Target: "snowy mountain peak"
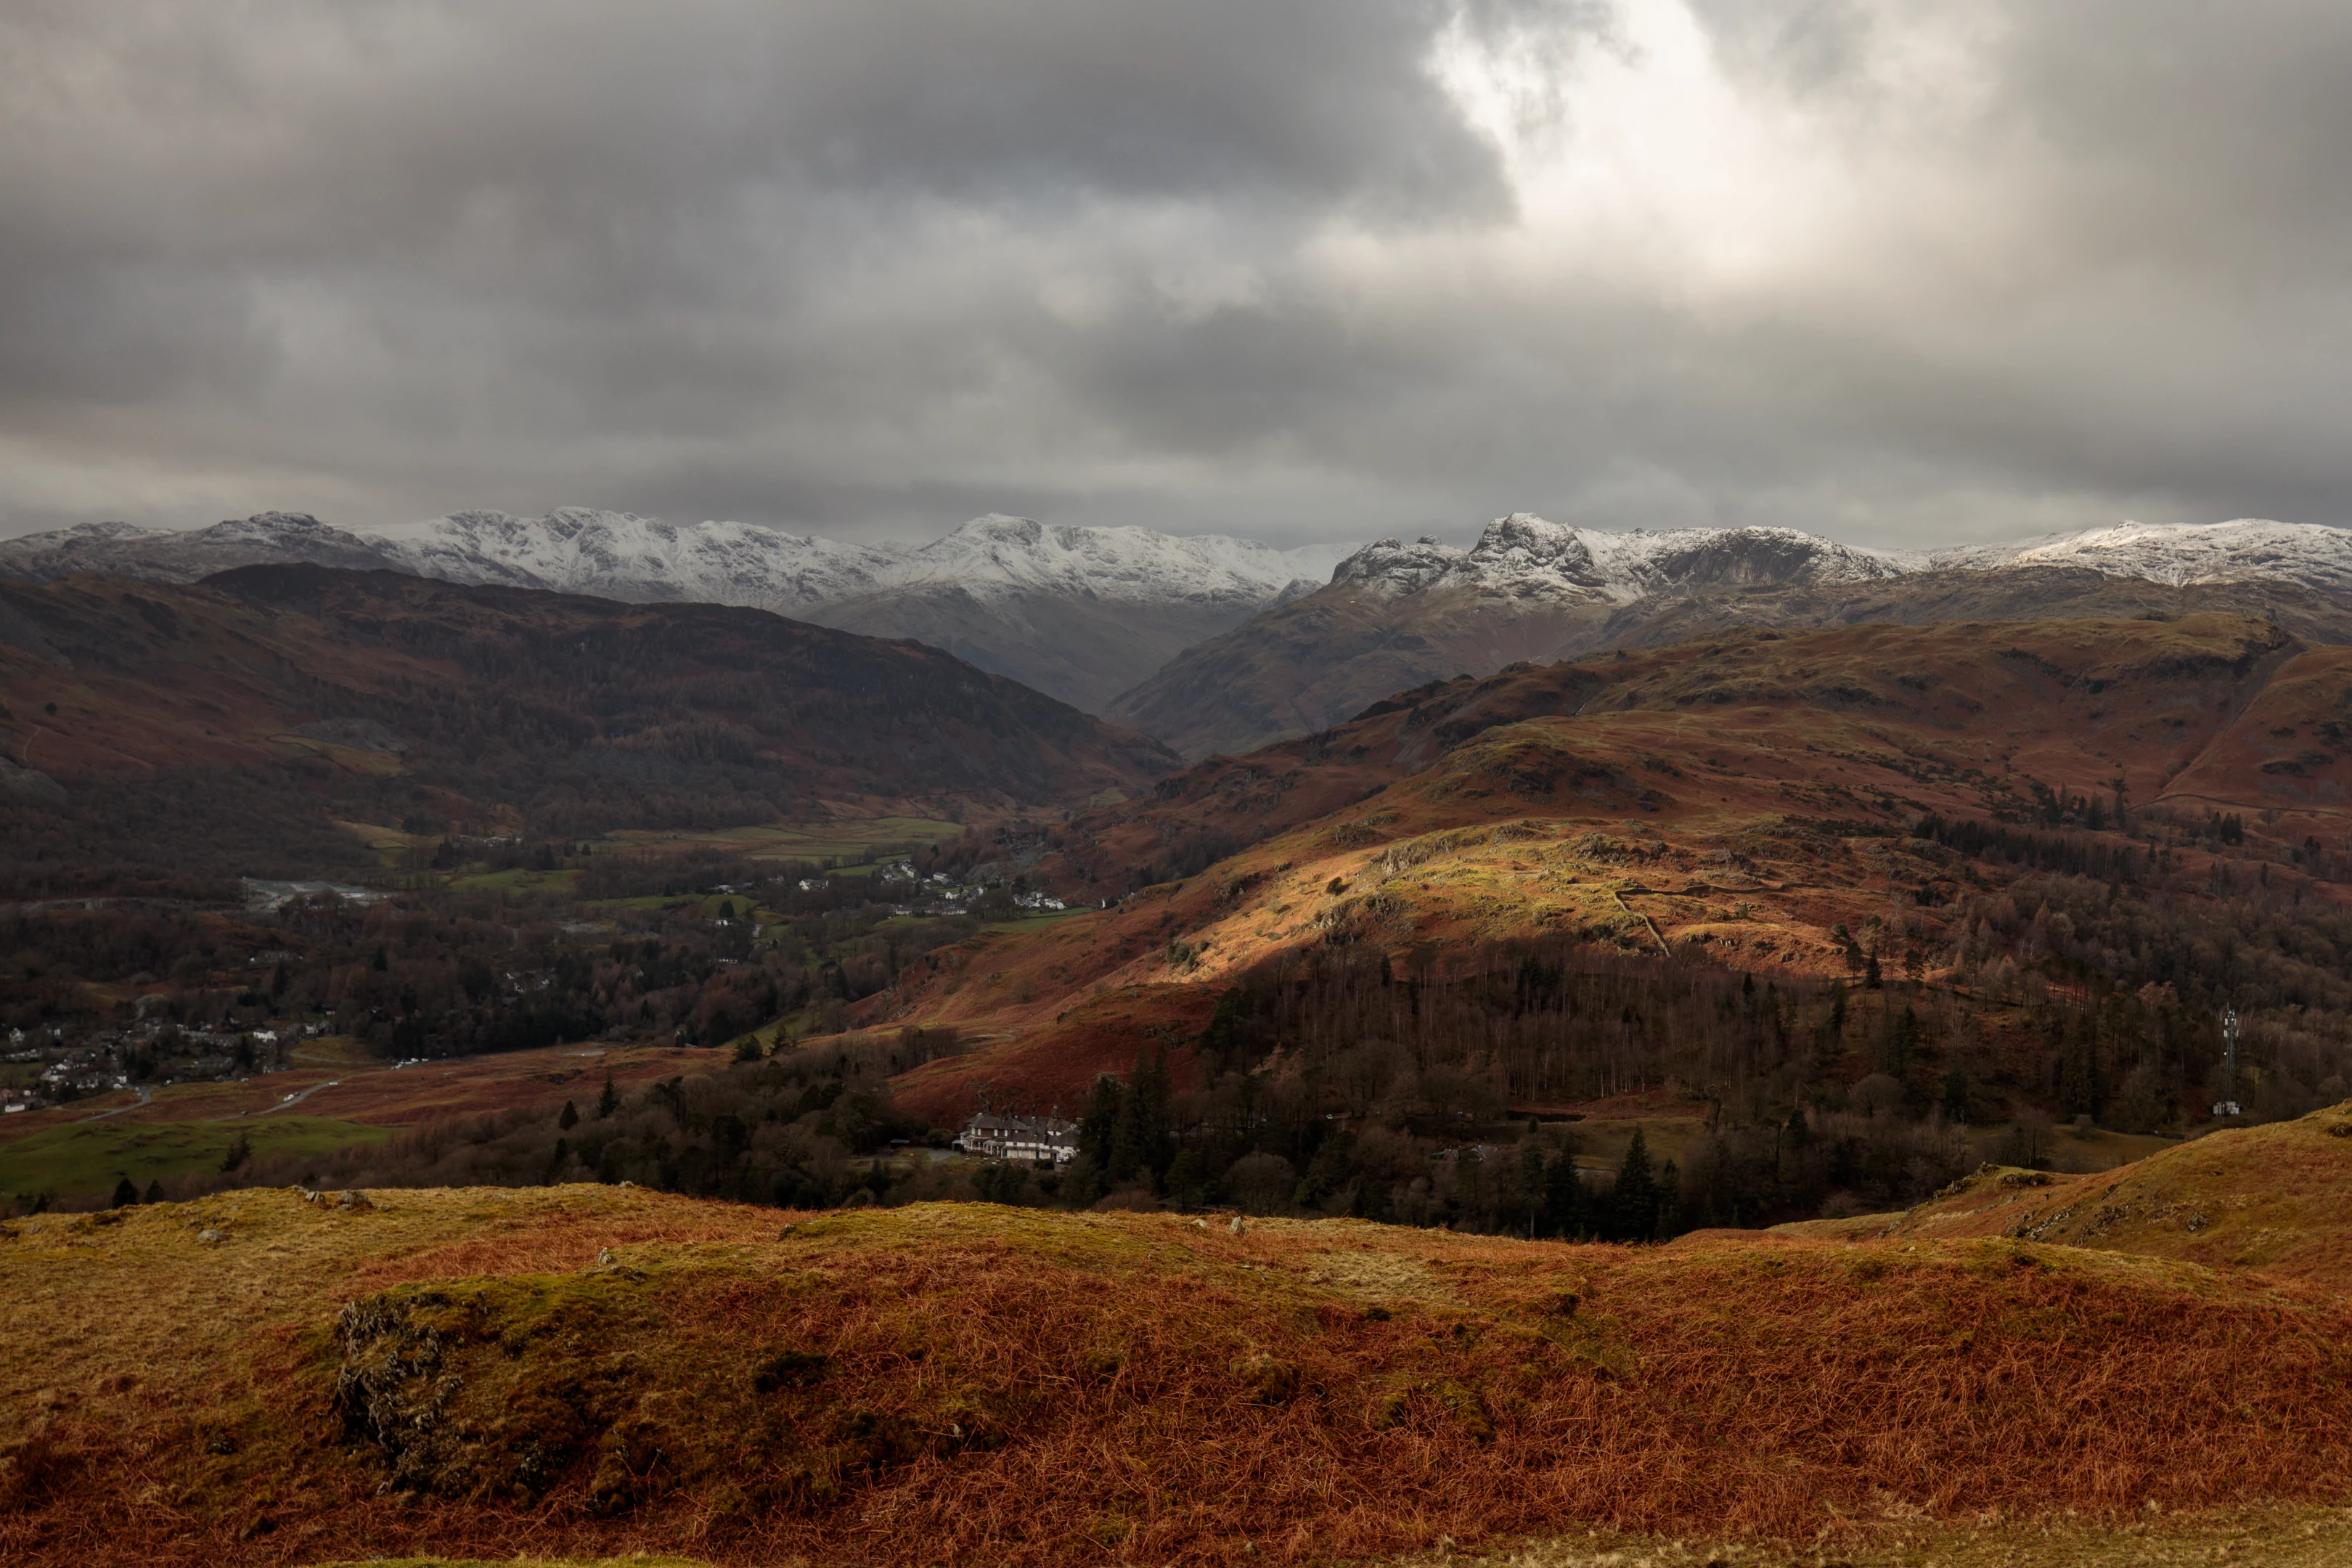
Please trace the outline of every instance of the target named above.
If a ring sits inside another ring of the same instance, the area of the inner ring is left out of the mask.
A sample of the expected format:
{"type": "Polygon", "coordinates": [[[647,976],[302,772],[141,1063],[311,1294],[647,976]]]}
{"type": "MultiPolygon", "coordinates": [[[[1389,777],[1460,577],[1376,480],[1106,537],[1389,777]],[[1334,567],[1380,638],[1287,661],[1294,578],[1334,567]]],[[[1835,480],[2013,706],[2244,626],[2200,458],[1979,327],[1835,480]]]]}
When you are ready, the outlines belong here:
{"type": "Polygon", "coordinates": [[[869,547],[840,544],[740,522],[708,522],[681,526],[629,513],[565,506],[534,520],[491,510],[468,511],[383,531],[379,536],[410,572],[457,582],[545,588],[640,601],[689,600],[798,612],[869,589],[888,554],[869,547]]]}
{"type": "Polygon", "coordinates": [[[2073,566],[2172,584],[2254,579],[2288,579],[2330,592],[2352,591],[2352,531],[2329,526],[2242,519],[2209,524],[2145,524],[2127,521],[2113,526],[2005,544],[1941,551],[1926,557],[1927,565],[1942,568],[2018,568],[2032,566],[2073,566]]]}
{"type": "Polygon", "coordinates": [[[2172,584],[2241,580],[2287,580],[2328,592],[2352,592],[2352,530],[2248,519],[2211,524],[2120,525],[2002,544],[1927,552],[1871,551],[1784,528],[1690,529],[1614,532],[1559,525],[1525,512],[1491,521],[1467,552],[1427,537],[1411,546],[1393,539],[1378,541],[1340,563],[1333,580],[1382,597],[1400,597],[1444,587],[1505,595],[1628,603],[1654,594],[1701,593],[1773,586],[1881,581],[1924,570],[2002,570],[2063,565],[2172,584]]]}
{"type": "Polygon", "coordinates": [[[106,573],[185,583],[230,567],[260,563],[310,563],[362,569],[392,564],[382,546],[300,513],[267,512],[193,530],[147,529],[118,521],[85,524],[0,543],[0,571],[47,582],[79,572],[106,573]]]}
{"type": "Polygon", "coordinates": [[[1180,538],[1143,529],[1052,525],[1000,513],[978,517],[922,547],[851,544],[730,521],[677,525],[628,513],[565,506],[538,520],[473,510],[382,531],[381,540],[409,571],[454,581],[551,588],[631,599],[693,599],[803,614],[890,595],[949,593],[992,603],[1020,594],[1075,595],[1091,599],[1152,604],[1226,602],[1245,609],[1268,603],[1307,574],[1320,582],[1348,546],[1287,551],[1218,535],[1180,538]]]}
{"type": "Polygon", "coordinates": [[[1335,579],[1389,598],[1449,586],[1498,595],[1628,603],[1654,593],[1875,579],[1900,574],[1904,566],[1887,557],[1781,528],[1695,529],[1615,532],[1561,525],[1522,511],[1489,522],[1470,550],[1461,551],[1427,537],[1409,547],[1393,539],[1378,542],[1339,564],[1335,579]]]}
{"type": "Polygon", "coordinates": [[[1226,601],[1255,605],[1274,599],[1303,575],[1323,581],[1348,546],[1320,546],[1287,551],[1222,535],[1175,536],[1137,527],[1101,528],[1043,524],[1029,519],[992,514],[969,521],[940,540],[909,552],[884,573],[886,589],[955,588],[984,601],[1019,593],[1080,594],[1095,599],[1142,603],[1226,601]]]}

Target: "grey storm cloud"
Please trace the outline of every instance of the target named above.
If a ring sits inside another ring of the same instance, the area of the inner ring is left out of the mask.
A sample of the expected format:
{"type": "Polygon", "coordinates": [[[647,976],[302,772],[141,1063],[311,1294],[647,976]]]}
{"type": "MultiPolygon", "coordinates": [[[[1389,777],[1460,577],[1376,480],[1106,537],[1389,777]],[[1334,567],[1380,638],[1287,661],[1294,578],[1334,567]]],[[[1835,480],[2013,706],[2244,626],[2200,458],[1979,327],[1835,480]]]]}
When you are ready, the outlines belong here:
{"type": "Polygon", "coordinates": [[[362,526],[486,504],[527,512],[570,501],[864,536],[930,536],[981,510],[1303,540],[1466,526],[1514,508],[1608,527],[1764,521],[1889,543],[2251,514],[2347,522],[2352,298],[2339,169],[2352,148],[2352,13],[2317,4],[2096,0],[1925,5],[1905,0],[1248,0],[558,4],[18,2],[0,17],[0,532],[107,517],[188,524],[277,507],[362,526]]]}

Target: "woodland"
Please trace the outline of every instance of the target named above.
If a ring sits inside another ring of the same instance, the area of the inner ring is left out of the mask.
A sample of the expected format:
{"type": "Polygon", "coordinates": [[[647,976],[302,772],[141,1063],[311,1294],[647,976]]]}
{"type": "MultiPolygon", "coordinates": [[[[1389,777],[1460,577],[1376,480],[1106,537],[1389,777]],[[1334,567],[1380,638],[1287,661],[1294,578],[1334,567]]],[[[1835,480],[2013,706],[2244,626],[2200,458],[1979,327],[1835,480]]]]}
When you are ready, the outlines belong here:
{"type": "MultiPolygon", "coordinates": [[[[393,1059],[521,1048],[588,1038],[667,1040],[708,1052],[708,1065],[652,1085],[429,1125],[340,1157],[193,1175],[189,1192],[265,1180],[383,1186],[604,1181],[794,1207],[966,1197],[1061,1208],[1109,1203],[1340,1215],[1469,1231],[1628,1239],[1917,1203],[1990,1153],[2018,1165],[2049,1164],[2051,1125],[2075,1121],[2140,1133],[2185,1131],[2221,1086],[2220,1008],[2242,1011],[2251,1113],[2285,1119],[2344,1097],[2352,1057],[2352,917],[2271,886],[2263,862],[2198,879],[2063,827],[2038,833],[1923,819],[1910,841],[1950,872],[1908,895],[1949,939],[1924,963],[1901,921],[1850,934],[1848,976],[1757,978],[1690,946],[1670,958],[1565,939],[1398,959],[1352,945],[1316,947],[1255,967],[1222,991],[1208,1026],[1102,1078],[1081,1113],[1081,1156],[1060,1169],[930,1158],[953,1134],[893,1105],[891,1077],[968,1047],[950,1028],[844,1032],[849,1007],[1013,908],[1009,886],[964,915],[900,916],[866,877],[730,858],[584,854],[577,843],[505,846],[509,868],[362,906],[327,894],[240,916],[134,904],[11,915],[0,929],[10,968],[5,1023],[96,1042],[140,1082],[170,1074],[175,1040],[300,1017],[393,1059]],[[1593,1159],[1576,1122],[1544,1108],[1663,1094],[1703,1102],[1705,1131],[1675,1160],[1642,1151],[1593,1159]],[[143,1037],[92,1010],[86,981],[161,985],[143,1037]]],[[[1005,827],[918,852],[913,868],[959,877],[1047,840],[1051,830],[1005,827]]]]}

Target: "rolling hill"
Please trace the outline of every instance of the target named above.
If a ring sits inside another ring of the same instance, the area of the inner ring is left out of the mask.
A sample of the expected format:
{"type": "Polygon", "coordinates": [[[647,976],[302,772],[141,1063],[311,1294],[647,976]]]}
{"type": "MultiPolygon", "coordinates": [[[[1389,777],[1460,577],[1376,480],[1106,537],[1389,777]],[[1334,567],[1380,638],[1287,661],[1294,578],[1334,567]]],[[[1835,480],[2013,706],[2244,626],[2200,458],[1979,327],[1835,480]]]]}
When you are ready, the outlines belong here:
{"type": "Polygon", "coordinates": [[[329,817],[391,824],[419,812],[476,836],[524,831],[572,837],[625,827],[710,826],[920,808],[1061,805],[1148,787],[1176,763],[1160,745],[921,644],[870,638],[750,610],[699,605],[636,605],[520,589],[457,586],[390,573],[283,566],[243,568],[181,587],[79,576],[43,585],[0,583],[0,685],[17,861],[62,851],[209,859],[226,837],[275,863],[298,862],[333,837],[329,817]],[[173,815],[192,841],[169,844],[161,814],[173,815]]]}
{"type": "Polygon", "coordinates": [[[2294,1121],[2219,1132],[2105,1172],[2080,1175],[1988,1166],[1911,1209],[1900,1213],[1783,1225],[1783,1234],[1850,1238],[1944,1239],[2000,1237],[2179,1260],[2219,1269],[2257,1269],[2273,1278],[2310,1281],[2340,1293],[2352,1289],[2352,1210],[2344,1204],[2339,1184],[2352,1142],[2352,1106],[2338,1105],[2294,1121]]]}
{"type": "Polygon", "coordinates": [[[1280,955],[1357,945],[1415,963],[1513,941],[1557,938],[1706,961],[1770,975],[1835,977],[1858,968],[1865,940],[1884,964],[1958,977],[1990,918],[1970,905],[2028,869],[1916,832],[1923,819],[1979,823],[2136,858],[2132,875],[2182,888],[2183,909],[2227,906],[2202,883],[2234,830],[2243,871],[2318,911],[2337,907],[2352,765],[2344,717],[2352,700],[2352,649],[2303,644],[2264,619],[2202,614],[2176,621],[1965,623],[1786,633],[1766,630],[1436,684],[1401,694],[1330,730],[1238,758],[1213,758],[1160,784],[1151,798],[1079,816],[1036,869],[1074,891],[1123,898],[1116,908],[952,959],[890,1000],[887,1016],[1004,1031],[997,1048],[917,1073],[905,1091],[940,1114],[969,1103],[980,1084],[1069,1103],[1098,1070],[1125,1070],[1155,1026],[1186,1037],[1204,1025],[1221,988],[1280,955]]]}

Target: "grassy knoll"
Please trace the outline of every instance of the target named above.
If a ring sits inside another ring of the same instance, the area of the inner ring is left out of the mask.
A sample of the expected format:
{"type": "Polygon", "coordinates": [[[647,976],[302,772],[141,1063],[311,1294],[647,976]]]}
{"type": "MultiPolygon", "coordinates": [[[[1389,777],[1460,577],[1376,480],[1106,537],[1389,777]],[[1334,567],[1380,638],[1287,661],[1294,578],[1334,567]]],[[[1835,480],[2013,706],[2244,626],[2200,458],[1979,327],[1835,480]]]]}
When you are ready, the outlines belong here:
{"type": "Polygon", "coordinates": [[[49,1127],[0,1147],[0,1192],[31,1194],[45,1192],[65,1198],[108,1193],[125,1176],[143,1190],[152,1180],[168,1184],[191,1170],[217,1167],[236,1139],[246,1137],[254,1154],[320,1155],[388,1135],[388,1129],[335,1119],[288,1114],[244,1118],[226,1122],[136,1121],[117,1118],[49,1127]]]}
{"type": "Polygon", "coordinates": [[[1876,1240],[2004,1237],[2180,1259],[2216,1268],[2250,1268],[2342,1289],[2352,1287],[2352,1205],[2347,1204],[2346,1173],[2352,1162],[2352,1101],[2293,1121],[2212,1132],[2189,1142],[2166,1144],[2147,1158],[2083,1175],[1986,1166],[1928,1201],[1902,1213],[1792,1223],[1776,1228],[1788,1235],[1876,1240]]]}
{"type": "MultiPolygon", "coordinates": [[[[2179,1512],[2253,1504],[2326,1508],[2352,1494],[2352,1305],[2333,1289],[2168,1260],[1991,1239],[1849,1244],[1738,1233],[1641,1249],[1517,1242],[1336,1221],[1252,1223],[941,1205],[804,1217],[631,1190],[574,1187],[384,1192],[349,1210],[280,1189],[11,1226],[0,1256],[0,1559],[28,1563],[317,1562],[430,1552],[502,1560],[665,1552],[729,1563],[1320,1562],[1553,1540],[1572,1554],[1585,1528],[1738,1546],[1749,1561],[1909,1562],[1882,1552],[2000,1521],[2008,1543],[2032,1547],[2045,1523],[2112,1534],[2179,1512]]],[[[2334,1515],[2276,1515],[2338,1532],[2334,1515]]]]}

